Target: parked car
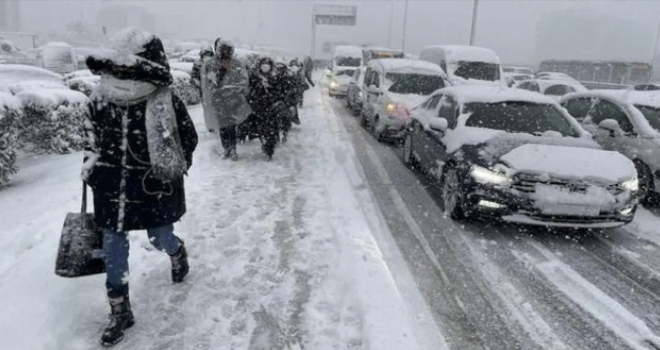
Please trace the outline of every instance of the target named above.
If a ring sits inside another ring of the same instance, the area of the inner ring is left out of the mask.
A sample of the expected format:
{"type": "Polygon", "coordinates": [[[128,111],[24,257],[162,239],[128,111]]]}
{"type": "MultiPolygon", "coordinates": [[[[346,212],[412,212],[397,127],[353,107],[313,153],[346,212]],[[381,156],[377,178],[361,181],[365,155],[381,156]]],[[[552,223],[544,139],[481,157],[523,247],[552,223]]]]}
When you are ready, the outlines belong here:
{"type": "Polygon", "coordinates": [[[326,73],[326,80],[328,88],[329,96],[335,98],[342,98],[347,96],[349,84],[354,73],[358,69],[355,67],[335,67],[327,72],[326,73]]]}
{"type": "Polygon", "coordinates": [[[43,68],[59,74],[66,74],[78,70],[78,60],[73,47],[63,42],[52,42],[45,45],[41,48],[41,53],[43,68]]]}
{"type": "Polygon", "coordinates": [[[364,86],[364,80],[366,69],[366,67],[360,67],[355,71],[351,80],[348,88],[346,101],[347,103],[347,108],[352,111],[355,116],[359,115],[362,109],[364,94],[365,87],[364,86]]]}
{"type": "Polygon", "coordinates": [[[439,65],[447,75],[451,85],[464,85],[468,84],[489,85],[506,85],[500,66],[500,60],[497,54],[493,51],[489,49],[473,46],[447,45],[445,46],[429,46],[423,49],[420,54],[420,60],[425,61],[439,65]]]}
{"type": "Polygon", "coordinates": [[[332,60],[330,64],[332,68],[339,67],[351,67],[356,68],[362,66],[363,59],[363,55],[362,48],[357,46],[343,45],[339,45],[334,48],[333,56],[332,60]]]}
{"type": "Polygon", "coordinates": [[[580,125],[553,100],[540,94],[519,90],[480,86],[457,86],[439,90],[430,96],[413,114],[407,129],[403,150],[403,160],[408,165],[418,167],[441,184],[445,211],[454,219],[464,219],[476,216],[495,218],[508,222],[536,225],[578,228],[607,228],[621,226],[631,222],[637,207],[637,178],[634,165],[629,159],[617,152],[603,150],[580,125]]]}
{"type": "Polygon", "coordinates": [[[558,72],[538,72],[534,77],[535,79],[550,80],[572,81],[577,81],[576,79],[572,77],[567,74],[558,72]]]}
{"type": "Polygon", "coordinates": [[[660,84],[656,83],[650,83],[648,84],[639,84],[632,87],[633,90],[640,91],[656,91],[660,90],[660,84]]]}
{"type": "Polygon", "coordinates": [[[379,59],[370,61],[365,72],[365,88],[361,118],[361,124],[369,129],[377,140],[386,139],[398,139],[402,136],[413,109],[425,100],[427,96],[439,89],[449,85],[444,72],[439,66],[428,62],[406,59],[379,59]]]}
{"type": "Polygon", "coordinates": [[[586,92],[571,94],[562,98],[561,105],[576,119],[581,123],[586,130],[593,134],[594,140],[606,149],[620,152],[632,160],[636,167],[639,180],[640,196],[648,201],[658,197],[660,190],[660,96],[654,93],[633,91],[615,90],[594,90],[586,92]]]}
{"type": "Polygon", "coordinates": [[[534,79],[534,73],[531,68],[521,67],[513,67],[509,66],[507,67],[502,67],[503,75],[506,82],[507,86],[511,87],[518,83],[522,81],[534,79]]]}
{"type": "Polygon", "coordinates": [[[563,96],[570,93],[579,92],[586,92],[587,90],[583,85],[576,81],[564,80],[553,80],[535,79],[521,82],[515,86],[516,88],[540,93],[556,99],[557,101],[563,96]]]}

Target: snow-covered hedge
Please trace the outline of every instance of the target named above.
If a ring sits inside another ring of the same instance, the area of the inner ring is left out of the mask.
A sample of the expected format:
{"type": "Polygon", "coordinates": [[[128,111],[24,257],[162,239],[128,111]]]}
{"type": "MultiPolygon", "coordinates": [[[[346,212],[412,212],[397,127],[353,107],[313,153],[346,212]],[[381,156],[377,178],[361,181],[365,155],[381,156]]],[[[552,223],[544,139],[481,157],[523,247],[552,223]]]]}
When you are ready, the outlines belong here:
{"type": "Polygon", "coordinates": [[[193,67],[194,63],[190,62],[170,62],[170,67],[172,71],[176,70],[177,71],[182,71],[191,74],[192,72],[193,67]]]}
{"type": "Polygon", "coordinates": [[[201,103],[201,97],[197,88],[194,87],[191,83],[191,78],[189,74],[185,72],[176,70],[172,70],[171,73],[173,77],[174,81],[173,87],[176,92],[186,105],[193,105],[201,103]]]}
{"type": "Polygon", "coordinates": [[[65,82],[73,79],[89,77],[94,77],[94,74],[89,70],[79,70],[67,74],[63,76],[63,78],[65,82]]]}
{"type": "Polygon", "coordinates": [[[16,173],[18,169],[16,162],[16,151],[18,147],[18,138],[19,124],[21,121],[21,104],[19,100],[10,94],[0,92],[0,186],[9,180],[10,176],[16,173]]]}
{"type": "Polygon", "coordinates": [[[65,82],[66,86],[72,90],[80,92],[89,97],[95,88],[98,84],[100,80],[100,76],[95,76],[91,75],[93,76],[89,76],[74,78],[70,79],[65,82]]]}
{"type": "Polygon", "coordinates": [[[83,146],[83,123],[85,115],[88,111],[88,100],[86,96],[79,92],[66,89],[31,89],[22,91],[16,95],[23,106],[24,115],[22,120],[19,138],[23,146],[34,152],[57,153],[61,154],[81,150],[83,146]]]}

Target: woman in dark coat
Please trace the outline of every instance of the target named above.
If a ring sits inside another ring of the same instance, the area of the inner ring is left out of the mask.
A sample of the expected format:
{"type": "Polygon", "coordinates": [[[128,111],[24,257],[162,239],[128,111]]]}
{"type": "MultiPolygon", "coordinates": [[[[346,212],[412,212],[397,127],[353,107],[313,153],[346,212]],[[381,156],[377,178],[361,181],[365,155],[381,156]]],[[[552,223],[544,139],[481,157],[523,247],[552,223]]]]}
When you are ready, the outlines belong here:
{"type": "Polygon", "coordinates": [[[161,41],[153,35],[133,29],[120,31],[114,38],[115,50],[112,55],[91,55],[86,62],[91,71],[101,76],[100,84],[91,97],[90,114],[85,124],[87,143],[82,176],[93,189],[96,225],[104,231],[104,248],[107,271],[106,285],[111,311],[111,321],[103,333],[101,341],[104,346],[114,345],[123,339],[125,330],[133,325],[134,319],[130,304],[127,278],[129,245],[127,233],[134,230],[146,230],[153,247],[170,255],[173,283],[182,282],[189,269],[186,250],[183,241],[173,234],[174,225],[186,212],[183,176],[191,166],[193,152],[197,144],[197,134],[184,104],[170,89],[172,78],[161,41]]]}
{"type": "Polygon", "coordinates": [[[279,121],[277,116],[276,103],[278,102],[279,92],[273,73],[275,68],[273,60],[267,57],[263,57],[258,59],[249,77],[249,89],[248,100],[256,117],[255,120],[259,124],[259,128],[262,139],[262,148],[268,159],[272,159],[275,147],[279,140],[279,121]]]}

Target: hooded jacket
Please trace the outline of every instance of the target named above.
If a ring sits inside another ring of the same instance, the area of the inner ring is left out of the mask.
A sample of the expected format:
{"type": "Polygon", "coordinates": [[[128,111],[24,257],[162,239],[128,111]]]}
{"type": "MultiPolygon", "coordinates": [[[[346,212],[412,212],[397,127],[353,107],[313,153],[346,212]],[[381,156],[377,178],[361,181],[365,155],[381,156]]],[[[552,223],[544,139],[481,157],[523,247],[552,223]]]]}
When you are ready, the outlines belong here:
{"type": "Polygon", "coordinates": [[[231,60],[231,67],[228,71],[221,67],[221,60],[219,46],[223,43],[217,40],[216,45],[215,56],[205,61],[202,66],[201,73],[202,100],[204,111],[204,116],[206,125],[209,130],[217,130],[221,128],[238,125],[246,119],[252,111],[247,101],[246,96],[248,93],[248,73],[243,63],[242,63],[233,56],[231,60]]]}
{"type": "MultiPolygon", "coordinates": [[[[94,197],[95,220],[98,227],[121,232],[159,227],[176,222],[185,214],[186,208],[183,177],[168,181],[159,180],[155,175],[148,143],[147,116],[148,98],[125,104],[108,99],[97,91],[92,95],[89,115],[84,124],[86,137],[85,158],[83,177],[93,189],[94,197]]],[[[109,75],[122,81],[152,84],[159,88],[157,94],[166,91],[172,80],[162,42],[156,36],[134,30],[121,33],[115,43],[116,50],[113,55],[100,56],[92,55],[85,62],[94,74],[109,75]]],[[[171,97],[171,108],[187,168],[192,165],[192,155],[198,141],[194,126],[182,101],[173,93],[161,95],[171,97]]]]}

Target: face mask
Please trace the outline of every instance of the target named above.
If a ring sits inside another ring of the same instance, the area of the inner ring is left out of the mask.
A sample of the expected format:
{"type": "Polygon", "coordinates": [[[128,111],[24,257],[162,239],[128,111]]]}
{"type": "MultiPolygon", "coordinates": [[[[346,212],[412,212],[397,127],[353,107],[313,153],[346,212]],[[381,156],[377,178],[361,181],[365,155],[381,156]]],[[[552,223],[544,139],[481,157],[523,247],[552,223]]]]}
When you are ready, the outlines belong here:
{"type": "Polygon", "coordinates": [[[260,68],[262,72],[266,73],[270,72],[271,68],[271,66],[267,64],[262,64],[260,67],[260,68]]]}

